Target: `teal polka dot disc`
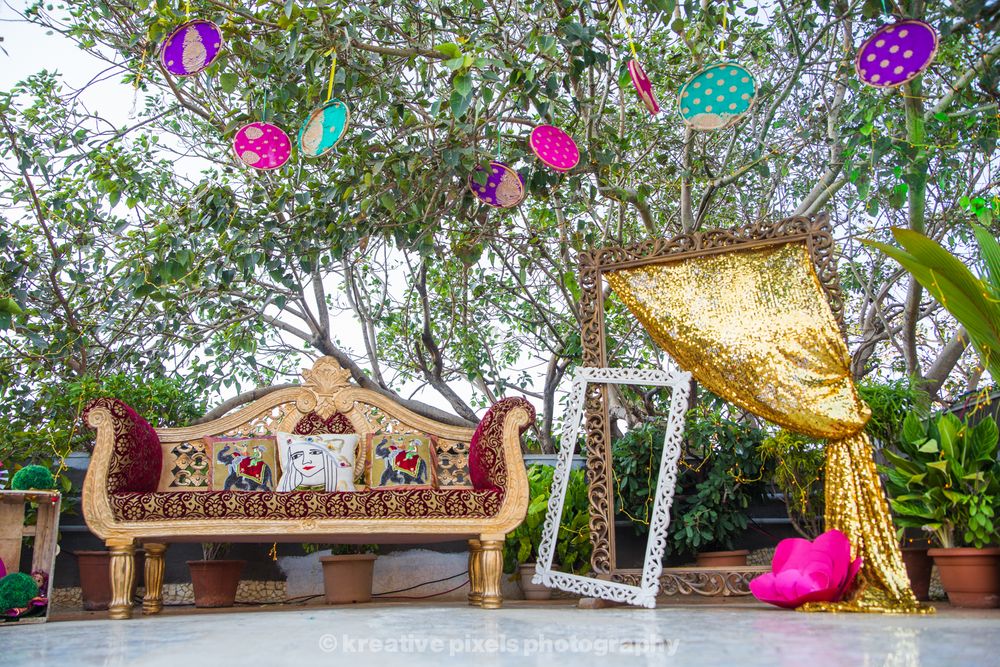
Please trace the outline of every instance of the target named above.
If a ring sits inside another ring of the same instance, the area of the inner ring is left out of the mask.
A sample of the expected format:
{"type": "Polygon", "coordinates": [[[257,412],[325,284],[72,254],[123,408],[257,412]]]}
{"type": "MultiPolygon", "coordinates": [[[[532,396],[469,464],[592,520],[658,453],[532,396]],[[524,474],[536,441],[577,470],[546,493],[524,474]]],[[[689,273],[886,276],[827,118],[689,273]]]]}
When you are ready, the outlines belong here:
{"type": "Polygon", "coordinates": [[[757,91],[756,81],[748,70],[736,63],[718,63],[704,68],[698,72],[684,84],[678,95],[678,108],[683,121],[695,130],[715,130],[728,127],[736,123],[751,110],[757,91]]]}

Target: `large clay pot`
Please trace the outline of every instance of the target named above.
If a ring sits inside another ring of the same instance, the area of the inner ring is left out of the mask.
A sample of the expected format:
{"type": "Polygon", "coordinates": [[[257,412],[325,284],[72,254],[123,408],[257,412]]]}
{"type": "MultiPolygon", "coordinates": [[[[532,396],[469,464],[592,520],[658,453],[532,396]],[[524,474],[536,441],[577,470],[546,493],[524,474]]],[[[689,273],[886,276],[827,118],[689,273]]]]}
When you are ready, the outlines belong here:
{"type": "Polygon", "coordinates": [[[901,549],[902,557],[910,582],[913,591],[917,599],[921,601],[929,601],[929,589],[934,559],[928,553],[928,547],[905,547],[901,549]]]}
{"type": "Polygon", "coordinates": [[[324,578],[325,600],[327,604],[340,604],[372,601],[372,585],[375,554],[347,554],[341,555],[321,557],[324,578]]]}
{"type": "Polygon", "coordinates": [[[710,568],[747,567],[747,562],[748,550],[701,552],[696,555],[696,566],[710,568]]]}
{"type": "Polygon", "coordinates": [[[966,548],[930,549],[928,552],[938,567],[942,584],[950,603],[955,606],[977,608],[994,608],[1000,606],[1000,548],[993,547],[980,549],[966,548]]]}
{"type": "MultiPolygon", "coordinates": [[[[77,558],[83,606],[86,611],[99,611],[108,609],[112,595],[110,576],[110,552],[97,550],[77,550],[72,553],[77,558]]],[[[142,576],[144,565],[144,555],[141,550],[137,550],[135,556],[135,575],[130,597],[134,599],[139,581],[142,576]]]]}
{"type": "Polygon", "coordinates": [[[520,584],[526,600],[547,600],[551,598],[552,590],[544,585],[531,583],[532,578],[535,572],[536,563],[527,563],[519,565],[520,584]]]}
{"type": "Polygon", "coordinates": [[[198,560],[187,562],[190,571],[196,608],[232,607],[235,603],[235,598],[246,560],[198,560]]]}

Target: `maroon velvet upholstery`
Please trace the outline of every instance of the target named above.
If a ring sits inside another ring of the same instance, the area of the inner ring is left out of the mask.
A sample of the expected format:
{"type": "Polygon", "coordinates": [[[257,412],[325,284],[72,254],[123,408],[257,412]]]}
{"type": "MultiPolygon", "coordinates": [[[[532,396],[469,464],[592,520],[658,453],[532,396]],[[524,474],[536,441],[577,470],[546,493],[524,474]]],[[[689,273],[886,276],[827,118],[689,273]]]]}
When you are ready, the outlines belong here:
{"type": "MultiPolygon", "coordinates": [[[[513,397],[500,400],[489,409],[480,422],[471,440],[469,448],[469,471],[473,487],[477,489],[505,489],[507,485],[507,473],[503,447],[503,424],[508,413],[512,410],[519,408],[527,409],[529,416],[529,424],[535,420],[535,409],[525,398],[513,397]]],[[[521,429],[522,433],[526,426],[521,429]]]]}
{"type": "Polygon", "coordinates": [[[255,492],[228,491],[152,493],[117,493],[110,496],[112,511],[118,520],[203,519],[283,519],[328,518],[373,519],[400,518],[485,517],[495,516],[501,505],[503,492],[499,490],[442,489],[410,489],[370,490],[355,492],[255,492]]]}
{"type": "Polygon", "coordinates": [[[133,492],[148,492],[156,490],[162,462],[162,448],[158,437],[152,426],[123,401],[112,398],[100,398],[94,400],[85,408],[83,416],[85,421],[89,413],[96,408],[106,408],[112,415],[115,442],[108,475],[108,493],[133,492]]]}
{"type": "Polygon", "coordinates": [[[302,417],[293,429],[293,433],[299,435],[340,434],[348,434],[355,433],[355,429],[349,418],[341,412],[335,412],[325,419],[315,412],[310,412],[302,417]]]}

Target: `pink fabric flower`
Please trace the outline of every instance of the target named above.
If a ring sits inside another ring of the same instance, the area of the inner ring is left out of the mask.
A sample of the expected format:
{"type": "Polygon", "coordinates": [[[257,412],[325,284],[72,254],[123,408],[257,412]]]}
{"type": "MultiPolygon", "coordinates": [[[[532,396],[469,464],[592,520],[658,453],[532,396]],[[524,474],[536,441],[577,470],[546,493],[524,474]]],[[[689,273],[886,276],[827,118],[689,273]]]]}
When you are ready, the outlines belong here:
{"type": "Polygon", "coordinates": [[[772,563],[772,571],[756,578],[749,583],[751,591],[757,599],[784,608],[796,608],[807,602],[834,602],[842,600],[853,582],[862,564],[860,556],[852,562],[850,558],[850,543],[846,535],[837,530],[829,530],[812,541],[799,538],[784,539],[778,544],[772,563]]]}

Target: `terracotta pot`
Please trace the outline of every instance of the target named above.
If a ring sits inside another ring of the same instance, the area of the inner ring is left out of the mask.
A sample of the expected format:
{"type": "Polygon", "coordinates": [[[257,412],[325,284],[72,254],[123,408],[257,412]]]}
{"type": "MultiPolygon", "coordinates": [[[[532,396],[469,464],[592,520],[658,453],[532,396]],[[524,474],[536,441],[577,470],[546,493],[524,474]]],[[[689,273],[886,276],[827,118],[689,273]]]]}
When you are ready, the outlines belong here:
{"type": "Polygon", "coordinates": [[[901,549],[902,557],[910,581],[911,587],[917,599],[921,601],[929,601],[929,589],[932,571],[933,560],[928,553],[928,547],[905,547],[901,549]]]}
{"type": "MultiPolygon", "coordinates": [[[[110,552],[97,550],[79,550],[72,553],[78,561],[79,576],[84,609],[88,611],[96,611],[107,610],[112,596],[110,573],[110,552]]],[[[130,594],[131,599],[135,597],[138,584],[142,577],[144,565],[144,553],[137,549],[135,559],[135,576],[130,594]]]]}
{"type": "Polygon", "coordinates": [[[196,607],[203,608],[232,607],[235,603],[235,598],[246,560],[198,560],[187,562],[190,571],[196,607]]]}
{"type": "Polygon", "coordinates": [[[547,600],[551,598],[552,590],[544,585],[531,583],[532,578],[535,572],[536,563],[527,563],[519,565],[520,584],[526,600],[547,600]]]}
{"type": "Polygon", "coordinates": [[[341,555],[321,557],[324,578],[325,600],[327,604],[339,604],[365,602],[370,602],[372,598],[372,585],[375,554],[348,554],[341,555]]]}
{"type": "Polygon", "coordinates": [[[738,550],[734,551],[699,552],[696,556],[696,567],[702,567],[722,568],[731,567],[747,567],[747,562],[748,550],[738,550]]]}
{"type": "Polygon", "coordinates": [[[938,567],[942,584],[950,603],[955,606],[977,608],[994,608],[1000,606],[1000,548],[995,547],[982,549],[968,548],[929,549],[928,553],[938,567]]]}

